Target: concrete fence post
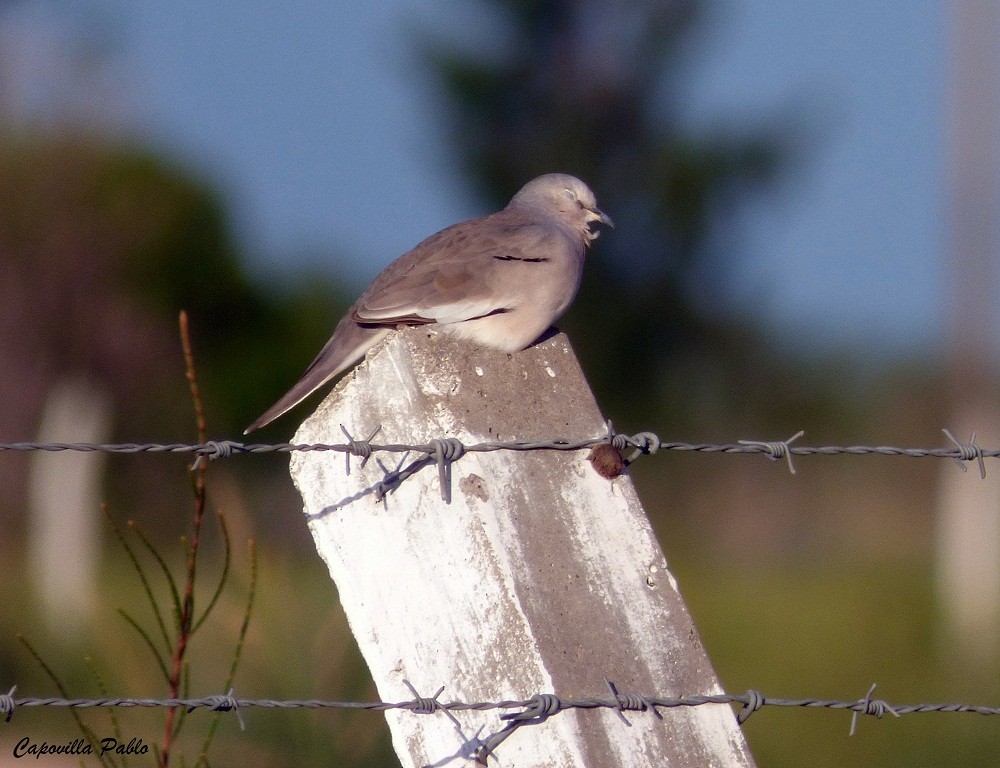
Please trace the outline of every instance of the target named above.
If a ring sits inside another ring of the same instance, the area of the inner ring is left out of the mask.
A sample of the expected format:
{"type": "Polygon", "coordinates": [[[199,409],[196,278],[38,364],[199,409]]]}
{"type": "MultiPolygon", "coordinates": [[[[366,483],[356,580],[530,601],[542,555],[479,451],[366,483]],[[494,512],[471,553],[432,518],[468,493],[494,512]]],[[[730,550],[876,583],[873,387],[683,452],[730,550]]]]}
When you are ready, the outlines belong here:
{"type": "MultiPolygon", "coordinates": [[[[609,697],[606,677],[623,692],[671,696],[721,693],[717,680],[629,478],[603,479],[586,459],[586,452],[505,452],[468,453],[451,466],[451,502],[442,500],[438,469],[432,464],[407,478],[380,503],[373,492],[403,456],[383,453],[365,463],[333,452],[294,452],[290,464],[319,553],[327,563],[353,631],[383,701],[412,700],[406,680],[427,698],[444,685],[441,701],[523,699],[545,691],[566,698],[609,697]]],[[[360,440],[380,426],[376,443],[422,443],[452,435],[467,444],[491,440],[585,438],[603,435],[605,424],[566,338],[558,334],[514,356],[484,349],[417,327],[389,335],[354,372],[346,376],[294,436],[299,443],[344,443],[341,425],[360,440]]],[[[614,710],[568,710],[515,731],[496,748],[493,763],[507,767],[715,766],[733,768],[754,765],[729,705],[661,709],[662,721],[649,712],[628,712],[629,727],[614,710]]],[[[403,768],[474,761],[481,741],[507,725],[495,711],[424,715],[395,711],[385,713],[403,768]]]]}

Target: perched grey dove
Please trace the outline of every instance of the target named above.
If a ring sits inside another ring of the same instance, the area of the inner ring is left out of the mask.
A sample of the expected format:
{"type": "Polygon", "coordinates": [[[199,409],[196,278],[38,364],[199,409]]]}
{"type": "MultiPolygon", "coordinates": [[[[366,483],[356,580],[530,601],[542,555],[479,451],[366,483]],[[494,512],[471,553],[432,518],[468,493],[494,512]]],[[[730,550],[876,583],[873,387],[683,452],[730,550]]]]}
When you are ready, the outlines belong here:
{"type": "Polygon", "coordinates": [[[527,183],[501,212],[450,226],[428,238],[390,264],[373,282],[338,324],[332,336],[296,384],[246,430],[245,434],[271,422],[342,372],[356,364],[373,345],[398,326],[434,324],[442,330],[509,353],[529,347],[568,308],[580,285],[586,247],[599,235],[589,226],[596,221],[613,227],[611,219],[597,208],[594,194],[581,180],[566,174],[546,174],[527,183]]]}

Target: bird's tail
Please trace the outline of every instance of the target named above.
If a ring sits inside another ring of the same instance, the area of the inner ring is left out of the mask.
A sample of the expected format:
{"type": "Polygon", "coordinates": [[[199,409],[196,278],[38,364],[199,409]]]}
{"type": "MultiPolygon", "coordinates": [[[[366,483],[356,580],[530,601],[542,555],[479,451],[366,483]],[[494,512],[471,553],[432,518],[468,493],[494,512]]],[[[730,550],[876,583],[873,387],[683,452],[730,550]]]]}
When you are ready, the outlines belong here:
{"type": "Polygon", "coordinates": [[[389,332],[389,328],[379,327],[363,327],[348,318],[344,318],[338,326],[333,335],[304,373],[300,380],[284,395],[245,430],[245,435],[266,425],[284,414],[325,384],[360,360],[369,349],[389,332]]]}

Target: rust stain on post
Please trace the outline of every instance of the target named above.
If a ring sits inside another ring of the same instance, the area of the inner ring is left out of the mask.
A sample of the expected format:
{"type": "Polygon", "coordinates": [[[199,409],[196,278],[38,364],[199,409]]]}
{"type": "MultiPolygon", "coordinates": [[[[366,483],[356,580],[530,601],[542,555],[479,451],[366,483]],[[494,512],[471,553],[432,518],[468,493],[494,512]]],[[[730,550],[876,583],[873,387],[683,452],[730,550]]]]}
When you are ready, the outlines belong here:
{"type": "MultiPolygon", "coordinates": [[[[371,491],[385,476],[375,459],[346,475],[340,453],[295,453],[290,461],[317,547],[329,566],[354,633],[383,700],[412,699],[402,680],[409,679],[424,696],[446,685],[442,699],[495,700],[551,692],[566,697],[607,697],[606,677],[622,691],[670,696],[719,693],[719,685],[628,476],[607,480],[587,461],[588,451],[469,453],[452,465],[452,503],[444,504],[433,464],[410,477],[379,504],[371,491]]],[[[381,424],[380,442],[423,442],[452,435],[467,443],[489,440],[583,438],[602,435],[605,424],[565,336],[559,334],[513,356],[491,351],[422,329],[391,334],[356,371],[346,377],[297,432],[295,442],[339,442],[341,423],[354,434],[366,434],[381,424]]],[[[503,766],[750,766],[754,764],[729,706],[665,709],[662,722],[649,713],[631,713],[629,729],[613,711],[563,711],[540,724],[519,728],[496,751],[503,766]]],[[[458,714],[461,730],[442,714],[426,717],[392,711],[386,714],[402,765],[444,764],[452,756],[458,765],[473,756],[477,731],[483,737],[504,727],[496,712],[458,714]]],[[[390,470],[396,465],[391,456],[380,456],[390,470]]]]}

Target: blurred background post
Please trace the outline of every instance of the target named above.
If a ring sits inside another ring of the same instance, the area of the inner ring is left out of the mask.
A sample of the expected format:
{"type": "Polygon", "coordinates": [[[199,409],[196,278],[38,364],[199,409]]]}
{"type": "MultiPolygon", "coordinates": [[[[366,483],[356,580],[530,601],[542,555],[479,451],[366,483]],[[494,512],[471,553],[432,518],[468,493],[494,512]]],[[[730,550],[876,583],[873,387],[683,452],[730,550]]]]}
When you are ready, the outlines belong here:
{"type": "MultiPolygon", "coordinates": [[[[950,297],[948,322],[948,390],[951,400],[951,423],[959,441],[969,441],[974,432],[978,445],[1000,446],[1000,402],[998,398],[998,318],[1000,275],[997,260],[1000,255],[1000,93],[997,86],[1000,69],[1000,21],[995,3],[964,0],[948,4],[948,117],[947,178],[948,214],[947,256],[950,297]]],[[[941,600],[946,625],[942,637],[942,655],[974,664],[994,662],[1000,646],[1000,477],[991,472],[978,483],[941,471],[937,551],[941,600]]]]}

